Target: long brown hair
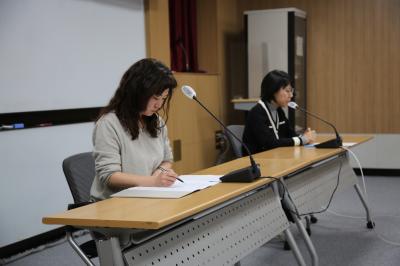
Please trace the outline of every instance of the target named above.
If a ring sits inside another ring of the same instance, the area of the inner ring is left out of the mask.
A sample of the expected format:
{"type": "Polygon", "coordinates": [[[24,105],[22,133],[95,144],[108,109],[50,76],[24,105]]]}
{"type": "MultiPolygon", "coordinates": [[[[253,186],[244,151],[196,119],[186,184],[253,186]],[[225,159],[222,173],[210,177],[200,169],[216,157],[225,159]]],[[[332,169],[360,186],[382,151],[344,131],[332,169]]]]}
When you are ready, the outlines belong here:
{"type": "MultiPolygon", "coordinates": [[[[130,134],[133,140],[137,138],[139,133],[139,128],[140,112],[145,111],[149,99],[154,95],[160,96],[168,88],[168,96],[162,107],[162,109],[166,117],[165,124],[168,119],[168,115],[170,100],[172,96],[173,89],[178,85],[170,69],[156,59],[147,58],[139,61],[132,65],[124,74],[121,80],[118,88],[107,106],[101,109],[98,119],[102,116],[110,112],[114,112],[122,125],[130,134]]],[[[158,114],[154,114],[151,116],[143,116],[142,119],[145,128],[152,137],[157,137],[160,130],[158,114]]]]}

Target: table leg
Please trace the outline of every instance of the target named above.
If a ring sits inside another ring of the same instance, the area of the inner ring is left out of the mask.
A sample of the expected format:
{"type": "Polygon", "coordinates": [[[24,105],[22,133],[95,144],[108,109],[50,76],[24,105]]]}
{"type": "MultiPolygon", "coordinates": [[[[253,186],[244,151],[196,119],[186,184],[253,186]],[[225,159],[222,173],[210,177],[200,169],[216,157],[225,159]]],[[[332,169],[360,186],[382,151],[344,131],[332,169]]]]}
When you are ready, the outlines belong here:
{"type": "Polygon", "coordinates": [[[284,209],[288,209],[292,216],[293,220],[297,227],[302,237],[311,256],[312,261],[312,265],[316,266],[319,265],[319,259],[314,246],[304,226],[299,218],[295,213],[294,215],[294,208],[292,204],[289,200],[287,195],[286,194],[283,198],[283,203],[282,201],[283,207],[284,209]]]}
{"type": "Polygon", "coordinates": [[[120,246],[119,241],[117,237],[111,237],[107,239],[103,239],[96,241],[98,252],[99,257],[100,265],[121,266],[125,266],[124,261],[120,246]]]}
{"type": "Polygon", "coordinates": [[[366,212],[367,224],[367,228],[371,229],[374,228],[375,225],[371,218],[370,213],[370,211],[367,203],[364,197],[358,184],[355,184],[354,187],[364,207],[366,212]]]}
{"type": "Polygon", "coordinates": [[[284,232],[286,240],[290,246],[293,253],[296,259],[296,260],[300,266],[304,266],[306,265],[304,259],[301,254],[298,247],[290,230],[288,229],[287,228],[284,232]]]}
{"type": "Polygon", "coordinates": [[[68,242],[71,246],[77,253],[80,257],[85,263],[86,265],[91,266],[95,266],[91,260],[89,259],[76,242],[72,235],[73,234],[69,231],[67,231],[66,236],[67,236],[67,240],[68,242]]]}
{"type": "MultiPolygon", "coordinates": [[[[293,236],[289,228],[287,228],[284,232],[286,241],[287,241],[294,255],[296,260],[300,266],[304,266],[306,265],[303,257],[300,252],[296,242],[295,241],[293,236]]],[[[278,185],[277,181],[276,181],[272,183],[272,188],[275,194],[275,195],[280,202],[281,199],[280,194],[286,192],[280,190],[278,185]]]]}

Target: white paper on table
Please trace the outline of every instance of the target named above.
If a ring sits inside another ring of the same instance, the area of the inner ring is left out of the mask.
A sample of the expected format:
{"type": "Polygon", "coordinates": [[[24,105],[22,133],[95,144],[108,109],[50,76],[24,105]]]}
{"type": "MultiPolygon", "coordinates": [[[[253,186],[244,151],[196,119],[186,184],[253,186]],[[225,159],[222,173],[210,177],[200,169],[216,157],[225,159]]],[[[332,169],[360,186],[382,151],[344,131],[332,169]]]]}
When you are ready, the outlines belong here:
{"type": "Polygon", "coordinates": [[[110,196],[112,197],[135,197],[158,198],[179,198],[186,195],[199,190],[218,184],[220,181],[219,179],[222,175],[182,175],[178,177],[183,180],[183,183],[177,180],[169,187],[134,187],[125,189],[110,196]]]}

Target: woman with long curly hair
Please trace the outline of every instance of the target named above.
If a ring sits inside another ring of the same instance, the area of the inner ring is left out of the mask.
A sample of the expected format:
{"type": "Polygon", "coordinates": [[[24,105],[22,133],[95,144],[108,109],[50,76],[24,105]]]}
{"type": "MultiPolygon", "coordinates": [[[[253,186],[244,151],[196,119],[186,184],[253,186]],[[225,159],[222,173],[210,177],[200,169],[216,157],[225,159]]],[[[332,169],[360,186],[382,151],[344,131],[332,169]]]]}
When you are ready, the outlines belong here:
{"type": "Polygon", "coordinates": [[[160,62],[154,59],[142,59],[134,64],[126,71],[121,80],[118,88],[107,106],[102,109],[96,122],[93,134],[93,140],[96,175],[91,188],[91,199],[96,201],[108,198],[113,194],[127,187],[140,186],[170,186],[175,182],[177,175],[172,168],[173,158],[167,134],[166,122],[159,116],[158,111],[163,110],[167,120],[169,106],[173,91],[177,83],[170,69],[160,62]]]}

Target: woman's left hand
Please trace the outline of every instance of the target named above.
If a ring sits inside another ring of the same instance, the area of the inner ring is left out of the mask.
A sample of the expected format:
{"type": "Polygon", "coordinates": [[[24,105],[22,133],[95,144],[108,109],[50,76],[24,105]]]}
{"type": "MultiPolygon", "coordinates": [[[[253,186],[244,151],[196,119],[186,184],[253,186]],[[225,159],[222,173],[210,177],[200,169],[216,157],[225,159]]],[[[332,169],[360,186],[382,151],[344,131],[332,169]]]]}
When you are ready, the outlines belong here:
{"type": "Polygon", "coordinates": [[[315,142],[316,140],[316,131],[314,130],[309,129],[311,128],[307,128],[303,135],[308,139],[308,143],[306,144],[311,144],[315,142]]]}

